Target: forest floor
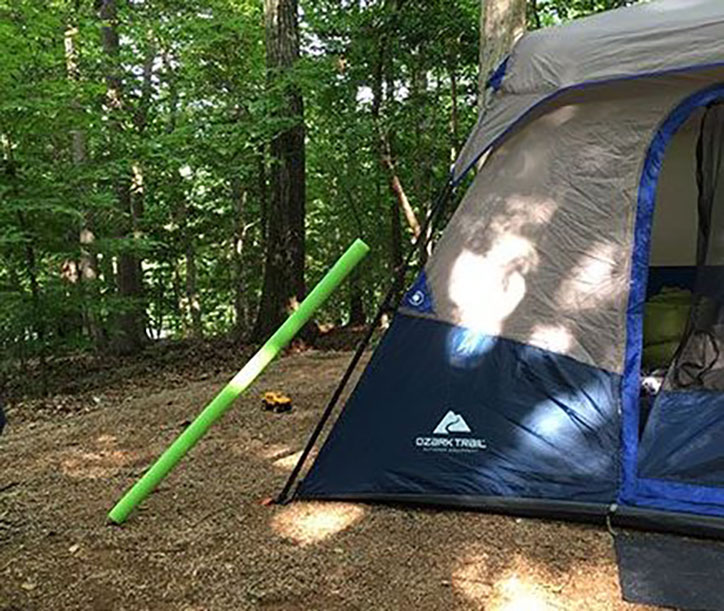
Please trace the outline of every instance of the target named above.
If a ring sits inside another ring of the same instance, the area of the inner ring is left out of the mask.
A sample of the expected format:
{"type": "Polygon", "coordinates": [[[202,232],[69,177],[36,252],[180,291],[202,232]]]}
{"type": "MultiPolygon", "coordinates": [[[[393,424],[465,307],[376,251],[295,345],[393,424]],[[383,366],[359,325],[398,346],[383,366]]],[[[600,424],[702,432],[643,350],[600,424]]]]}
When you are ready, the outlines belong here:
{"type": "Polygon", "coordinates": [[[88,390],[56,395],[49,401],[18,403],[9,410],[9,425],[0,442],[0,610],[83,609],[99,610],[378,609],[634,609],[621,601],[611,537],[604,528],[514,518],[478,513],[356,504],[295,502],[287,506],[263,506],[261,501],[279,491],[320,412],[351,356],[350,352],[309,351],[280,358],[143,505],[122,527],[107,525],[106,514],[115,501],[232,375],[236,359],[196,355],[185,373],[175,367],[138,367],[132,380],[111,379],[88,390]],[[260,409],[260,392],[274,389],[291,395],[296,407],[288,414],[274,414],[260,409]]]}

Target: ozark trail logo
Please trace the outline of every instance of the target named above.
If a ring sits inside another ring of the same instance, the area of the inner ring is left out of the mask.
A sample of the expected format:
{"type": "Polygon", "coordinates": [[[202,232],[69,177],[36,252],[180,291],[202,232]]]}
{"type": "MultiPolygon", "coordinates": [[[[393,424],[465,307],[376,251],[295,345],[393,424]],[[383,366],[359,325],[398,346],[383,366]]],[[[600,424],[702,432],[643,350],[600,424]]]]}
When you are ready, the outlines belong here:
{"type": "Polygon", "coordinates": [[[473,432],[462,415],[449,410],[434,429],[431,437],[415,437],[415,446],[426,451],[467,452],[473,452],[485,450],[487,445],[484,439],[467,436],[473,432]]]}
{"type": "Polygon", "coordinates": [[[470,433],[471,430],[461,415],[457,414],[449,410],[434,430],[432,434],[442,434],[447,435],[453,433],[470,433]]]}

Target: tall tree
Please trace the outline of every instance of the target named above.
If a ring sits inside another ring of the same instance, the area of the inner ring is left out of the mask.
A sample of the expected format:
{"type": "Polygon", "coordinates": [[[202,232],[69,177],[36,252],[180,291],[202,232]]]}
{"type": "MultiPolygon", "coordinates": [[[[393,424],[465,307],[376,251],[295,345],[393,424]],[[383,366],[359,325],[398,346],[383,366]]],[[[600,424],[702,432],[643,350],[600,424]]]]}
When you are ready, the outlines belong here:
{"type": "Polygon", "coordinates": [[[526,32],[526,0],[481,0],[480,27],[480,42],[479,105],[481,109],[485,108],[487,100],[486,84],[491,73],[508,54],[516,41],[526,32]]]}
{"type": "Polygon", "coordinates": [[[289,311],[294,309],[305,293],[305,133],[303,100],[300,88],[295,79],[295,66],[299,60],[300,44],[297,0],[265,0],[265,17],[267,68],[270,89],[278,95],[274,101],[274,114],[282,127],[272,140],[270,148],[271,162],[271,185],[268,206],[265,273],[260,306],[253,335],[259,340],[272,332],[282,323],[289,311]]]}
{"type": "MultiPolygon", "coordinates": [[[[130,353],[138,351],[147,341],[145,308],[143,302],[142,264],[133,243],[139,232],[138,226],[142,210],[142,175],[138,166],[134,167],[133,182],[129,170],[121,162],[116,172],[114,188],[118,206],[118,216],[117,237],[122,244],[118,258],[116,278],[118,294],[124,304],[118,313],[115,334],[112,341],[115,352],[130,353]]],[[[97,0],[98,15],[101,22],[101,40],[106,62],[106,102],[110,123],[109,145],[115,156],[124,148],[124,108],[122,67],[118,27],[118,13],[117,0],[97,0]]],[[[138,113],[134,118],[134,123],[140,127],[144,121],[138,113]]],[[[147,84],[144,77],[144,89],[147,84]]]]}
{"type": "MultiPolygon", "coordinates": [[[[78,124],[70,130],[71,142],[71,159],[75,168],[81,170],[77,185],[78,196],[81,201],[81,218],[79,230],[79,254],[77,266],[76,281],[79,291],[79,303],[86,330],[97,350],[104,348],[105,335],[96,310],[98,303],[98,260],[95,243],[96,238],[91,224],[90,206],[84,201],[88,184],[82,173],[83,166],[87,163],[88,150],[87,134],[78,124]]],[[[80,80],[80,76],[77,42],[79,31],[76,21],[77,16],[75,13],[64,34],[64,43],[67,77],[74,87],[80,80]]],[[[81,101],[75,97],[70,104],[71,112],[77,116],[81,116],[85,109],[81,101]]]]}

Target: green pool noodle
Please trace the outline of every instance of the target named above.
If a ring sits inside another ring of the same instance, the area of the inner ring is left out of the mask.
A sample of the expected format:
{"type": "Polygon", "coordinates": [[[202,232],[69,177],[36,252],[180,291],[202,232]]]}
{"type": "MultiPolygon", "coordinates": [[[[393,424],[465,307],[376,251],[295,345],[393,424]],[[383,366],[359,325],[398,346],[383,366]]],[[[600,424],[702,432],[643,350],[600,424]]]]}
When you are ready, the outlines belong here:
{"type": "Polygon", "coordinates": [[[204,409],[197,417],[157,460],[151,467],[118,502],[108,514],[109,519],[115,524],[122,524],[133,510],[144,500],[209,429],[232,405],[234,400],[251,385],[256,378],[275,357],[286,347],[296,334],[311,318],[314,313],[357,265],[369,253],[369,247],[362,241],[358,239],[349,248],[298,307],[252,358],[204,409]]]}

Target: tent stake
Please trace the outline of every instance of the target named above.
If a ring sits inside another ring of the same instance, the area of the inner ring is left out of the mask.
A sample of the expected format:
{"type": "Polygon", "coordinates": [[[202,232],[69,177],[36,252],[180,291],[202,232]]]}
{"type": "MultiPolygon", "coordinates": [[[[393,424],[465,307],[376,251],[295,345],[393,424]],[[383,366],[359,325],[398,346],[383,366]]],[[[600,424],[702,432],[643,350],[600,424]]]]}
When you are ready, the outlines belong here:
{"type": "Polygon", "coordinates": [[[108,514],[109,519],[116,524],[123,523],[136,506],[143,501],[208,430],[231,406],[234,400],[251,385],[254,380],[291,340],[354,268],[369,252],[369,247],[362,241],[357,239],[294,312],[251,359],[158,459],[153,465],[120,500],[108,514]]]}

